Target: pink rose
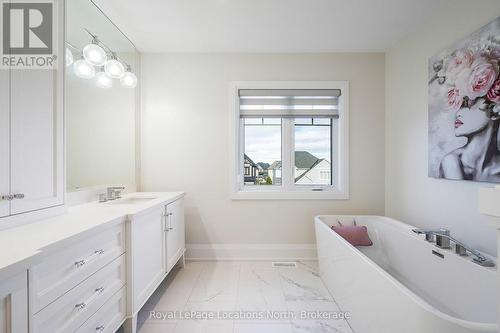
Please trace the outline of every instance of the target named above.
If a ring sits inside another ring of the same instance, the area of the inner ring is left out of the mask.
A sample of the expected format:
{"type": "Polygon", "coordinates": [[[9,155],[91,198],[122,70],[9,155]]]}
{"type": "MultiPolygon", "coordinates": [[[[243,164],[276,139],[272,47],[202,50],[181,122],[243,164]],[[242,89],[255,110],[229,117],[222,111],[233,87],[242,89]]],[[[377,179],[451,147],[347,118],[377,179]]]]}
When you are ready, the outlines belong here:
{"type": "Polygon", "coordinates": [[[458,89],[456,88],[451,88],[453,89],[449,90],[447,94],[445,104],[446,102],[446,108],[451,111],[457,111],[461,106],[463,102],[463,97],[461,97],[458,89]]]}
{"type": "Polygon", "coordinates": [[[446,75],[449,81],[454,81],[456,77],[462,70],[471,66],[474,60],[474,55],[471,50],[465,49],[460,49],[462,50],[457,50],[454,54],[453,58],[448,62],[446,70],[446,75]]]}
{"type": "Polygon", "coordinates": [[[487,98],[491,101],[495,103],[500,103],[500,78],[498,78],[494,83],[491,88],[488,92],[487,94],[487,98]]]}
{"type": "Polygon", "coordinates": [[[482,58],[475,61],[470,67],[463,70],[459,73],[456,82],[456,86],[463,96],[468,96],[472,101],[478,97],[486,95],[498,76],[498,67],[482,58]]]}

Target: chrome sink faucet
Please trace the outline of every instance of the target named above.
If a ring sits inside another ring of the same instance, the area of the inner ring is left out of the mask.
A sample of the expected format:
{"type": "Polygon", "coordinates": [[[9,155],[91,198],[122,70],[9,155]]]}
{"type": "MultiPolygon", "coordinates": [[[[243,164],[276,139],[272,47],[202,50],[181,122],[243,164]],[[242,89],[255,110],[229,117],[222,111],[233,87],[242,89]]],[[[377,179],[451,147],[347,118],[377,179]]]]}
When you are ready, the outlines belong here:
{"type": "Polygon", "coordinates": [[[434,235],[435,237],[436,246],[445,249],[451,248],[451,242],[455,243],[455,252],[461,256],[466,256],[470,252],[473,257],[473,262],[482,266],[489,267],[494,267],[495,265],[494,261],[488,258],[478,251],[469,247],[463,243],[456,239],[450,236],[450,230],[446,229],[412,229],[413,232],[419,234],[425,234],[427,242],[434,242],[434,235]]]}
{"type": "Polygon", "coordinates": [[[107,193],[100,193],[99,196],[99,202],[101,202],[101,203],[121,198],[121,191],[125,189],[125,187],[121,186],[113,186],[111,187],[107,187],[106,192],[107,193]]]}
{"type": "Polygon", "coordinates": [[[121,197],[121,191],[125,189],[125,187],[121,186],[114,186],[110,187],[107,187],[107,200],[111,200],[120,199],[121,197]]]}

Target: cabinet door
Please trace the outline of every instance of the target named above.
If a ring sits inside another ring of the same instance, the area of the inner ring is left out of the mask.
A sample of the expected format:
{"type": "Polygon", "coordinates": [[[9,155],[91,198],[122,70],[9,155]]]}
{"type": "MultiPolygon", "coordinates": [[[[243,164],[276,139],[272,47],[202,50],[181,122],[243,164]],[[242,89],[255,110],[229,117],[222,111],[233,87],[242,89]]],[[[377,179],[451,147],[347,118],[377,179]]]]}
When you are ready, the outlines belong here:
{"type": "Polygon", "coordinates": [[[57,8],[54,13],[57,17],[57,32],[53,35],[58,49],[57,68],[52,70],[32,69],[11,69],[10,92],[10,135],[11,139],[10,150],[11,154],[10,169],[11,174],[10,185],[11,194],[25,194],[23,199],[18,198],[11,201],[11,215],[60,205],[64,204],[64,150],[63,141],[64,137],[63,120],[64,50],[64,1],[56,1],[57,8]]]}
{"type": "Polygon", "coordinates": [[[138,310],[151,294],[164,277],[165,273],[165,269],[163,251],[163,207],[146,212],[134,215],[130,224],[130,247],[127,251],[130,259],[127,269],[132,273],[132,281],[127,281],[128,284],[132,284],[132,308],[134,311],[138,310]]]}
{"type": "Polygon", "coordinates": [[[27,273],[22,274],[6,281],[0,281],[0,333],[28,333],[28,303],[27,280],[27,273]]]}
{"type": "Polygon", "coordinates": [[[166,246],[167,268],[167,272],[170,271],[177,262],[184,252],[185,244],[184,210],[183,198],[167,205],[165,219],[166,217],[166,246]]]}
{"type": "MultiPolygon", "coordinates": [[[[9,130],[10,126],[9,115],[9,102],[10,98],[9,85],[9,70],[5,69],[0,69],[0,197],[6,195],[10,195],[9,180],[9,145],[10,137],[9,130]]],[[[10,205],[8,200],[3,200],[0,198],[0,217],[8,216],[10,211],[10,205]]]]}
{"type": "Polygon", "coordinates": [[[63,204],[64,179],[63,166],[63,125],[62,108],[59,102],[62,96],[58,88],[60,70],[11,70],[11,194],[24,194],[24,198],[15,199],[11,201],[11,215],[55,206],[63,204]]]}

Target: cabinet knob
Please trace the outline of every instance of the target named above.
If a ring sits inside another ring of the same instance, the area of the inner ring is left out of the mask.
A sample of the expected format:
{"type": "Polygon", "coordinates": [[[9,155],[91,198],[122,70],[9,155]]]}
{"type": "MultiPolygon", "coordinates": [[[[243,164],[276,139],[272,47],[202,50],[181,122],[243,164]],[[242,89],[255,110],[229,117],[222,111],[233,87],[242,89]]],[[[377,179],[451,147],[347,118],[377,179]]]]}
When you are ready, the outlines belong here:
{"type": "Polygon", "coordinates": [[[25,195],[22,193],[16,193],[18,194],[14,194],[13,197],[15,199],[24,199],[25,195]]]}
{"type": "Polygon", "coordinates": [[[2,195],[0,198],[1,200],[10,201],[14,199],[14,196],[12,195],[2,195]]]}

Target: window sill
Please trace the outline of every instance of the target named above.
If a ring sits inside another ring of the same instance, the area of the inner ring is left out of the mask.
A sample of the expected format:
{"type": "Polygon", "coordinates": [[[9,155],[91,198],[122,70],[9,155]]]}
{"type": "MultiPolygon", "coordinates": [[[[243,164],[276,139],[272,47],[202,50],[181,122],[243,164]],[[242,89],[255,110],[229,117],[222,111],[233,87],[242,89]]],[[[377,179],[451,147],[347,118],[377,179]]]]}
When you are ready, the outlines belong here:
{"type": "Polygon", "coordinates": [[[345,192],[339,191],[290,191],[286,192],[282,191],[236,191],[231,196],[231,200],[235,201],[242,200],[349,200],[349,194],[345,192]]]}

